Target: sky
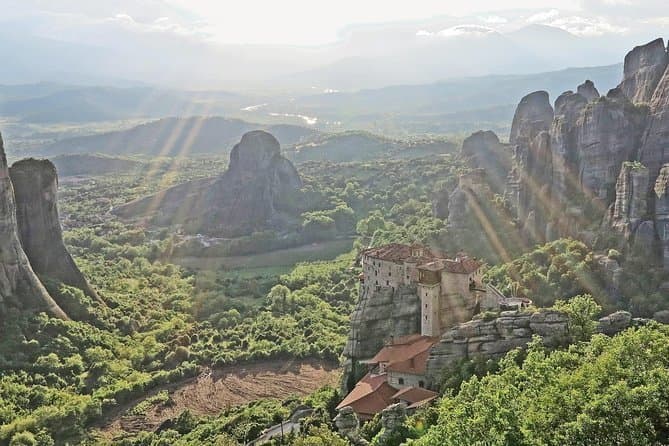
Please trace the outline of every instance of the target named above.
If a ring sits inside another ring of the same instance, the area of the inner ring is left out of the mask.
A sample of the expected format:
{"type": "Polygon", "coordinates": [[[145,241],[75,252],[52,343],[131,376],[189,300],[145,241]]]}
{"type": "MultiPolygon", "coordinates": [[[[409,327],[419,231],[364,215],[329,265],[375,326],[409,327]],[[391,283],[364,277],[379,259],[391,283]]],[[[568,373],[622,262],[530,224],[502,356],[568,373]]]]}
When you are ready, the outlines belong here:
{"type": "MultiPolygon", "coordinates": [[[[666,0],[466,0],[339,0],[335,1],[307,0],[246,0],[233,2],[221,0],[0,0],[5,20],[28,14],[39,15],[68,23],[95,21],[111,23],[141,31],[171,33],[224,44],[324,45],[341,39],[352,25],[404,21],[422,21],[436,17],[459,17],[471,23],[502,31],[528,24],[545,24],[557,27],[578,35],[622,34],[669,24],[669,10],[666,6],[666,0]]],[[[439,33],[439,29],[427,30],[417,29],[416,32],[439,33]]]]}

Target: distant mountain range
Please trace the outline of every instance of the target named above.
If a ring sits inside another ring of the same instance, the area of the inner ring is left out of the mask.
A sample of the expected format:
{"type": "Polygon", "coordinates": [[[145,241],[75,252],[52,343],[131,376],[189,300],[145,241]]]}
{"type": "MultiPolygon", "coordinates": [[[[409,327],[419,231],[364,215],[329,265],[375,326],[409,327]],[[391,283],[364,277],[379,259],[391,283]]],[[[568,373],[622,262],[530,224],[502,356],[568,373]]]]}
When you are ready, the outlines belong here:
{"type": "Polygon", "coordinates": [[[103,21],[93,33],[87,24],[67,23],[68,38],[59,38],[45,30],[62,28],[59,15],[27,15],[0,23],[0,57],[3,61],[0,83],[55,81],[78,84],[127,85],[130,81],[148,83],[170,88],[268,91],[274,93],[290,91],[294,94],[328,90],[352,91],[364,88],[378,88],[398,84],[420,84],[472,76],[533,73],[557,70],[568,66],[605,65],[620,60],[631,42],[644,41],[645,37],[612,33],[604,36],[576,35],[557,27],[534,23],[518,23],[514,26],[496,27],[477,17],[443,17],[426,20],[352,26],[342,34],[336,43],[318,46],[221,44],[171,32],[144,32],[115,20],[103,21]]]}
{"type": "Polygon", "coordinates": [[[262,129],[272,133],[283,145],[293,145],[316,134],[316,130],[304,127],[283,124],[275,125],[259,125],[236,119],[228,119],[220,117],[201,117],[179,118],[171,117],[149,122],[129,129],[71,138],[60,140],[31,151],[32,154],[51,157],[55,155],[81,153],[96,153],[110,155],[179,156],[187,156],[207,154],[226,154],[240,139],[243,134],[251,130],[262,129]]]}

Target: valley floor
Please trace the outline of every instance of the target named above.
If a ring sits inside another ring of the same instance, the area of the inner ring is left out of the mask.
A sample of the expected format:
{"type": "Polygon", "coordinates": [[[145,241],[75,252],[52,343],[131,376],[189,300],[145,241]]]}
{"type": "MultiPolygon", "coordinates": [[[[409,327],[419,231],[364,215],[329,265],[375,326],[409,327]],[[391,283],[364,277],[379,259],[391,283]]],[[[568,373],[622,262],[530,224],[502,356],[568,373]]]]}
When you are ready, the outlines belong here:
{"type": "Polygon", "coordinates": [[[341,372],[338,365],[317,360],[270,360],[215,369],[206,368],[196,377],[156,389],[144,397],[148,399],[167,389],[170,398],[168,403],[161,402],[149,407],[142,413],[138,414],[133,410],[141,400],[136,400],[119,408],[95,431],[99,436],[108,440],[118,439],[126,433],[130,434],[142,431],[155,431],[166,420],[178,417],[186,409],[197,415],[217,415],[224,409],[245,404],[256,400],[270,398],[284,399],[291,396],[304,396],[326,385],[337,386],[341,372]]]}

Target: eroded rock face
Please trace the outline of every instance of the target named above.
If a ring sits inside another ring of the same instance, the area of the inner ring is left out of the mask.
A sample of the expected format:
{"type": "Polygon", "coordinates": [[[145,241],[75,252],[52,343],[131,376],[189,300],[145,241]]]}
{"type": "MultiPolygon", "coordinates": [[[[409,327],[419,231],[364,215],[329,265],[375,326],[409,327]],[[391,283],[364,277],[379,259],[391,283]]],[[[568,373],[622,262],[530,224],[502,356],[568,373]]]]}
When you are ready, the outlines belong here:
{"type": "Polygon", "coordinates": [[[114,210],[117,215],[129,218],[147,218],[160,225],[181,224],[187,232],[226,237],[235,237],[266,229],[280,229],[285,226],[287,217],[283,211],[286,197],[301,187],[302,182],[293,164],[281,155],[278,141],[269,133],[262,131],[254,131],[245,134],[231,152],[229,169],[219,177],[188,182],[127,204],[114,210]]]}
{"type": "Polygon", "coordinates": [[[623,234],[627,237],[630,237],[636,229],[641,220],[647,217],[648,210],[647,201],[647,193],[649,185],[649,171],[645,166],[628,162],[623,165],[616,184],[616,196],[615,201],[611,209],[609,225],[623,234]]]}
{"type": "Polygon", "coordinates": [[[586,80],[585,82],[577,87],[577,93],[583,97],[589,102],[590,102],[600,97],[600,95],[597,89],[594,84],[591,80],[586,80]]]}
{"type": "Polygon", "coordinates": [[[552,192],[555,199],[563,206],[568,199],[574,192],[580,189],[574,173],[578,171],[578,131],[577,122],[589,100],[581,94],[569,91],[560,95],[555,102],[555,116],[550,129],[552,161],[553,167],[552,192]]]}
{"type": "Polygon", "coordinates": [[[467,157],[471,166],[475,168],[480,168],[485,170],[487,179],[490,183],[493,190],[501,190],[506,181],[506,177],[511,165],[511,150],[509,146],[501,143],[495,133],[491,131],[479,131],[472,134],[463,141],[461,152],[463,156],[467,157]]]}
{"type": "Polygon", "coordinates": [[[612,89],[605,98],[601,98],[587,105],[583,111],[577,123],[578,130],[577,139],[580,164],[579,180],[582,189],[588,197],[598,198],[607,204],[613,201],[614,197],[615,186],[622,163],[632,159],[639,144],[645,121],[645,114],[643,110],[637,108],[617,89],[612,89]]]}
{"type": "Polygon", "coordinates": [[[669,133],[669,74],[665,71],[650,100],[650,108],[647,125],[644,132],[643,141],[639,150],[639,160],[650,169],[651,178],[657,176],[662,165],[669,160],[669,150],[667,140],[669,133]]]}
{"type": "MultiPolygon", "coordinates": [[[[513,166],[509,175],[508,187],[506,195],[510,202],[517,219],[523,227],[527,227],[529,213],[534,210],[534,204],[540,200],[539,194],[550,194],[551,174],[546,178],[548,172],[552,172],[552,156],[550,152],[550,137],[548,133],[554,117],[554,112],[549,100],[548,92],[542,91],[536,91],[522,98],[515,112],[509,140],[513,148],[513,166]]],[[[536,234],[533,226],[528,234],[532,239],[536,234]]],[[[534,221],[538,221],[535,211],[534,221]]],[[[538,232],[544,233],[544,230],[538,232]]]]}
{"type": "Polygon", "coordinates": [[[661,169],[654,185],[655,203],[655,223],[656,229],[661,245],[663,266],[665,270],[669,270],[669,164],[665,164],[661,169]]]}
{"type": "MultiPolygon", "coordinates": [[[[489,320],[477,319],[460,324],[443,334],[439,342],[431,349],[427,364],[427,376],[431,385],[437,383],[445,367],[455,366],[462,360],[478,358],[490,359],[499,358],[515,348],[524,348],[532,339],[533,335],[539,335],[546,346],[555,346],[564,343],[569,338],[569,323],[567,315],[561,312],[549,309],[541,309],[533,313],[509,311],[501,312],[499,317],[489,320]]],[[[595,331],[609,335],[613,335],[635,324],[629,312],[619,311],[599,320],[595,331]]]]}
{"type": "Polygon", "coordinates": [[[400,337],[420,332],[420,301],[415,286],[407,286],[403,285],[394,290],[387,288],[383,288],[379,291],[363,292],[351,317],[351,326],[347,343],[342,354],[349,359],[369,359],[375,355],[391,337],[400,337]]]}
{"type": "Polygon", "coordinates": [[[498,358],[515,348],[527,345],[535,333],[544,337],[547,344],[553,345],[563,340],[568,334],[568,320],[566,314],[546,309],[542,309],[535,313],[527,313],[512,311],[502,312],[499,317],[491,320],[477,319],[458,325],[442,335],[441,340],[431,349],[427,365],[427,373],[430,383],[436,383],[444,367],[456,366],[462,359],[472,359],[476,357],[493,358],[498,358]]]}
{"type": "Polygon", "coordinates": [[[25,159],[14,163],[10,169],[10,175],[14,188],[16,203],[16,211],[20,241],[34,271],[41,276],[47,276],[82,290],[92,298],[100,300],[75,263],[64,244],[57,206],[57,190],[58,184],[56,168],[50,160],[25,159]]]}
{"type": "Polygon", "coordinates": [[[16,216],[16,207],[14,197],[14,190],[10,177],[4,149],[0,137],[0,312],[4,313],[10,308],[25,310],[46,311],[56,317],[67,319],[67,315],[58,305],[48,293],[33,270],[19,240],[16,216]]]}
{"type": "Polygon", "coordinates": [[[644,45],[636,47],[626,55],[624,62],[624,67],[623,80],[620,85],[621,90],[633,103],[649,102],[651,99],[660,79],[664,73],[668,62],[667,53],[662,37],[655,40],[644,45]]]}

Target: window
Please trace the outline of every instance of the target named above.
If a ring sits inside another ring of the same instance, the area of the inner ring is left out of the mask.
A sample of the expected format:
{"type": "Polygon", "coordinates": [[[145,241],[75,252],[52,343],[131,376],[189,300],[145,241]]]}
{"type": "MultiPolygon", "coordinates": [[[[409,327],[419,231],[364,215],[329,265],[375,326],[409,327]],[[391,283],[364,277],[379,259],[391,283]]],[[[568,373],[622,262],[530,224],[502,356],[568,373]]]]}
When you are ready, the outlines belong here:
{"type": "Polygon", "coordinates": [[[389,282],[387,279],[386,284],[386,286],[389,286],[389,282]]]}
{"type": "Polygon", "coordinates": [[[420,380],[418,384],[420,388],[424,388],[424,381],[420,380]]]}
{"type": "Polygon", "coordinates": [[[404,385],[404,378],[398,378],[398,384],[403,385],[404,385]]]}
{"type": "Polygon", "coordinates": [[[391,276],[391,272],[389,270],[388,274],[389,278],[391,276]]]}
{"type": "Polygon", "coordinates": [[[428,308],[428,304],[426,302],[425,306],[426,310],[428,308]]]}

